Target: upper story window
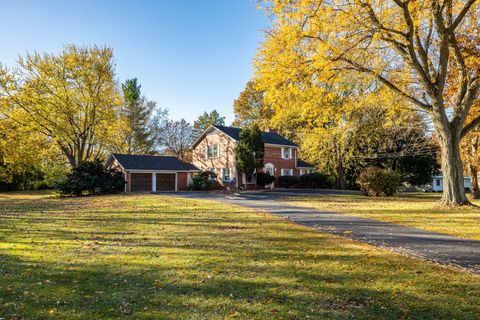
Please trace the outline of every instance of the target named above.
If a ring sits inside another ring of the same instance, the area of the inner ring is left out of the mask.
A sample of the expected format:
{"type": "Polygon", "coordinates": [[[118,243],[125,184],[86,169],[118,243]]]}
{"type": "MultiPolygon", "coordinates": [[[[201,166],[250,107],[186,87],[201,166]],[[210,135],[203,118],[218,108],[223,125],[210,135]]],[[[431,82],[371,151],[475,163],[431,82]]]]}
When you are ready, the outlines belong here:
{"type": "Polygon", "coordinates": [[[214,145],[211,145],[207,146],[206,151],[206,155],[207,159],[219,158],[219,145],[217,144],[214,145]]]}
{"type": "Polygon", "coordinates": [[[281,155],[282,159],[292,159],[292,155],[293,153],[292,148],[284,147],[282,147],[281,151],[281,155]]]}

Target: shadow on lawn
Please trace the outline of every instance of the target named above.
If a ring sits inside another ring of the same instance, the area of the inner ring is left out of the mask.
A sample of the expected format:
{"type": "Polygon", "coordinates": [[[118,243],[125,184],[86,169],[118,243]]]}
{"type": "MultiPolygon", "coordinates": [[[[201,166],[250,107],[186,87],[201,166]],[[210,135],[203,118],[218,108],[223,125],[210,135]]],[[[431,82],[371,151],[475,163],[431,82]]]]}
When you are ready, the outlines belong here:
{"type": "MultiPolygon", "coordinates": [[[[123,272],[100,265],[94,266],[64,266],[60,264],[33,263],[10,256],[2,256],[0,298],[0,313],[3,317],[37,319],[51,318],[68,319],[104,319],[132,315],[137,319],[149,319],[153,317],[184,318],[223,318],[233,314],[245,318],[303,318],[307,316],[331,318],[417,318],[430,319],[469,318],[467,313],[457,313],[450,307],[438,301],[419,301],[418,297],[388,290],[372,290],[347,286],[356,274],[327,272],[323,275],[313,274],[305,270],[277,272],[270,278],[259,280],[252,276],[247,278],[237,276],[227,269],[216,272],[213,276],[201,278],[187,274],[179,277],[179,269],[160,267],[141,268],[123,272]],[[399,295],[403,300],[412,302],[410,306],[398,304],[393,297],[399,295]],[[297,280],[291,284],[282,283],[279,279],[289,279],[294,275],[297,280]]],[[[238,272],[262,272],[269,271],[247,265],[240,268],[233,268],[238,272]]],[[[474,311],[475,307],[462,306],[464,311],[474,311]]],[[[268,258],[263,256],[258,259],[268,258]]]]}
{"type": "Polygon", "coordinates": [[[205,319],[234,317],[262,319],[347,318],[411,318],[434,319],[473,318],[479,312],[478,297],[465,298],[468,292],[477,294],[478,284],[459,281],[438,285],[443,279],[440,268],[427,267],[420,263],[387,254],[371,254],[344,240],[338,245],[337,238],[320,234],[277,220],[267,220],[258,215],[232,210],[212,216],[200,216],[196,213],[158,213],[138,209],[111,214],[93,210],[71,215],[63,213],[46,218],[38,210],[0,222],[1,242],[18,248],[9,253],[5,250],[0,256],[0,317],[38,319],[52,318],[65,319],[111,319],[130,315],[132,319],[168,318],[177,319],[205,319]],[[434,292],[440,288],[446,292],[434,292]]]}

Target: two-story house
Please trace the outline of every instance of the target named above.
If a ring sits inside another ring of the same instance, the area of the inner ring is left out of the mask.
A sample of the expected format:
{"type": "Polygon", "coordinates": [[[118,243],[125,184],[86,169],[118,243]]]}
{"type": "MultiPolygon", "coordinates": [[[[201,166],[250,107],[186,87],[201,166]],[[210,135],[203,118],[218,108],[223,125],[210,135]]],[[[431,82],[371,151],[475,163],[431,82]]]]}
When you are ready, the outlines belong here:
{"type": "MultiPolygon", "coordinates": [[[[200,137],[192,144],[192,163],[198,168],[202,170],[211,170],[216,173],[218,186],[225,186],[229,184],[234,184],[237,188],[241,185],[256,184],[252,177],[247,177],[236,172],[235,155],[235,148],[240,136],[241,129],[233,127],[213,125],[204,131],[200,137]]],[[[267,172],[276,177],[275,186],[278,186],[278,177],[283,176],[298,176],[315,171],[315,168],[304,161],[298,159],[298,145],[291,141],[275,133],[275,132],[262,132],[265,153],[263,172],[267,172]]]]}

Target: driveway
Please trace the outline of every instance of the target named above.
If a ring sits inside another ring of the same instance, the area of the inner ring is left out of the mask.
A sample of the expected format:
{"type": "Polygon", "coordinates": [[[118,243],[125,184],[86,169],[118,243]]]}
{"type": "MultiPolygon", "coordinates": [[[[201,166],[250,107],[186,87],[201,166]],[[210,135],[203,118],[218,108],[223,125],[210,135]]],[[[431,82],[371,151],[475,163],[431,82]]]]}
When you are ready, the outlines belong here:
{"type": "MultiPolygon", "coordinates": [[[[179,197],[212,200],[224,203],[238,205],[267,212],[293,222],[325,232],[331,233],[363,242],[379,247],[410,256],[437,262],[444,265],[451,265],[480,273],[480,241],[464,239],[440,233],[432,232],[410,227],[332,212],[322,211],[316,209],[300,207],[281,201],[281,198],[331,193],[338,193],[337,191],[317,190],[278,190],[280,191],[257,192],[245,192],[232,194],[222,193],[198,193],[192,192],[168,194],[179,197]]],[[[354,190],[346,193],[355,193],[354,190]]]]}

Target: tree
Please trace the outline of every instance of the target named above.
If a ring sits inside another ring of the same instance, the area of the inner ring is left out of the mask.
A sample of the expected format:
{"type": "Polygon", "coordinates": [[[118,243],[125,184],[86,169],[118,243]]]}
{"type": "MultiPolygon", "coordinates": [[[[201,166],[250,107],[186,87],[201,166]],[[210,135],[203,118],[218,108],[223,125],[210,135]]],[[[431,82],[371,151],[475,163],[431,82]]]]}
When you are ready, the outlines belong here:
{"type": "Polygon", "coordinates": [[[248,127],[254,125],[258,126],[264,130],[268,128],[270,119],[273,114],[273,110],[265,103],[263,97],[264,93],[260,91],[254,81],[249,81],[244,90],[234,102],[233,109],[234,109],[235,119],[232,125],[239,127],[248,127]]]}
{"type": "Polygon", "coordinates": [[[214,110],[209,113],[205,112],[201,115],[194,121],[193,128],[193,133],[194,139],[198,138],[210,125],[225,125],[225,117],[220,116],[220,114],[215,110],[214,110]]]}
{"type": "Polygon", "coordinates": [[[306,79],[318,86],[325,86],[340,74],[364,75],[375,81],[377,86],[383,86],[411,103],[411,109],[418,109],[429,114],[440,143],[444,181],[443,205],[468,204],[463,185],[463,168],[460,156],[460,139],[480,123],[480,116],[465,122],[480,89],[480,75],[478,67],[468,66],[461,44],[458,40],[460,35],[474,35],[478,33],[480,8],[476,0],[444,0],[410,1],[394,0],[373,2],[360,0],[345,1],[341,0],[325,1],[319,0],[295,1],[266,1],[266,10],[276,18],[273,28],[269,33],[266,41],[259,53],[257,65],[276,64],[278,72],[269,74],[272,78],[290,76],[288,81],[292,84],[306,79]],[[459,84],[452,100],[446,99],[448,88],[448,69],[452,64],[460,70],[457,80],[459,84]]]}
{"type": "Polygon", "coordinates": [[[235,149],[235,159],[237,172],[246,176],[251,176],[256,171],[263,167],[264,149],[264,144],[261,132],[257,125],[250,128],[245,128],[241,130],[239,140],[235,149]]]}
{"type": "Polygon", "coordinates": [[[127,130],[125,130],[125,152],[128,154],[147,154],[154,152],[155,134],[157,131],[157,127],[165,119],[168,112],[165,110],[157,109],[155,102],[147,100],[141,93],[141,86],[137,82],[137,78],[126,80],[122,86],[124,102],[122,109],[122,114],[125,118],[127,125],[127,130]]]}
{"type": "Polygon", "coordinates": [[[164,146],[166,153],[171,153],[182,161],[188,162],[190,155],[190,147],[193,142],[193,128],[186,120],[182,119],[179,121],[175,121],[171,120],[167,122],[163,130],[160,135],[160,144],[164,146]]]}
{"type": "Polygon", "coordinates": [[[57,145],[73,168],[77,167],[84,160],[97,158],[103,155],[118,137],[117,133],[122,126],[119,116],[121,100],[114,78],[115,74],[112,49],[108,48],[92,47],[80,47],[68,44],[60,55],[34,53],[18,58],[18,68],[11,71],[0,65],[0,113],[18,125],[42,136],[57,145]]]}

